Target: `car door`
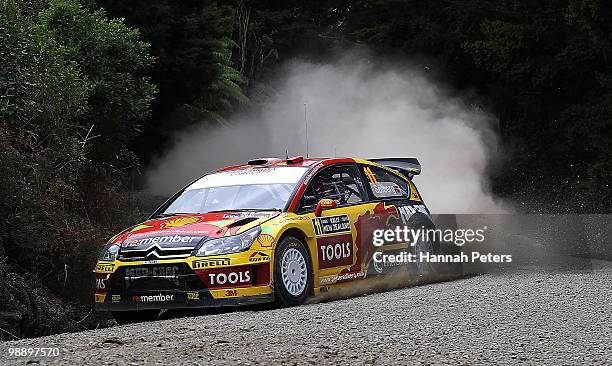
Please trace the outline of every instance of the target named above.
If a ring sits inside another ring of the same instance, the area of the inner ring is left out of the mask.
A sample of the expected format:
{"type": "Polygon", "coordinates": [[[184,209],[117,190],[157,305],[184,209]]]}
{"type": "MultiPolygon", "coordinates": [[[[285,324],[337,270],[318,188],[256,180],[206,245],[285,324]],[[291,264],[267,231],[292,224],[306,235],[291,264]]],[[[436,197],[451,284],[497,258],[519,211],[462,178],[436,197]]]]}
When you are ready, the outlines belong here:
{"type": "MultiPolygon", "coordinates": [[[[373,213],[373,219],[368,230],[371,231],[373,226],[377,229],[384,230],[393,229],[406,224],[409,217],[414,210],[411,200],[411,185],[406,179],[398,175],[387,169],[371,165],[363,164],[359,167],[365,178],[366,184],[365,184],[369,199],[375,206],[373,213]]],[[[377,251],[387,254],[398,254],[402,251],[409,251],[410,247],[408,242],[389,241],[380,246],[375,248],[371,251],[373,253],[377,251]]],[[[396,263],[385,263],[373,261],[373,257],[365,260],[370,273],[375,273],[379,274],[392,271],[400,264],[396,263]]]]}
{"type": "Polygon", "coordinates": [[[357,233],[355,224],[359,217],[367,211],[368,197],[363,181],[363,177],[356,164],[344,163],[329,166],[321,169],[310,181],[303,194],[296,213],[308,215],[312,222],[314,238],[311,242],[311,253],[315,270],[315,279],[319,278],[319,285],[326,285],[358,279],[363,277],[362,266],[362,256],[360,246],[356,244],[357,233]],[[337,203],[337,207],[325,210],[320,217],[315,217],[314,212],[316,205],[322,199],[334,199],[337,203]]]}

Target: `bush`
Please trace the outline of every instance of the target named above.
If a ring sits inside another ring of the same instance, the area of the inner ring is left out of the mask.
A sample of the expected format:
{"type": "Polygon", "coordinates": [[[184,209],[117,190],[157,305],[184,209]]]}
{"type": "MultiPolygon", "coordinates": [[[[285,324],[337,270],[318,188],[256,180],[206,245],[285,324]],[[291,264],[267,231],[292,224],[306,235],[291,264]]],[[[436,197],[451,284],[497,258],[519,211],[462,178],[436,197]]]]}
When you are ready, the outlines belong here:
{"type": "Polygon", "coordinates": [[[93,268],[98,252],[110,235],[137,217],[142,218],[138,204],[125,193],[123,169],[138,164],[129,148],[138,126],[147,115],[156,90],[145,75],[153,60],[148,53],[148,45],[139,40],[138,33],[117,20],[107,20],[101,11],[92,13],[85,10],[76,1],[64,0],[36,3],[8,0],[0,2],[0,64],[4,65],[0,78],[0,228],[0,274],[4,279],[0,287],[0,327],[19,337],[41,335],[59,331],[79,329],[86,321],[74,323],[85,315],[93,302],[93,268]]]}

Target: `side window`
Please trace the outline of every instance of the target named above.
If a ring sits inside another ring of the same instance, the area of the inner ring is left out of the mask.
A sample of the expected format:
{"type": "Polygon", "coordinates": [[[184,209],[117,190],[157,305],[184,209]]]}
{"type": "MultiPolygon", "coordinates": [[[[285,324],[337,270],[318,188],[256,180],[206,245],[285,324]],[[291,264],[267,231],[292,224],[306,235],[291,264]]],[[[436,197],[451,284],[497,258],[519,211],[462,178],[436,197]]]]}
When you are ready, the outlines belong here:
{"type": "Polygon", "coordinates": [[[338,165],[325,168],[314,177],[304,192],[298,209],[302,212],[314,209],[318,201],[325,198],[337,200],[339,206],[359,203],[367,200],[367,198],[361,176],[356,166],[352,165],[338,165]]]}
{"type": "Polygon", "coordinates": [[[410,188],[408,182],[396,175],[384,169],[372,166],[364,166],[362,168],[368,180],[368,184],[375,199],[410,199],[410,188]]]}

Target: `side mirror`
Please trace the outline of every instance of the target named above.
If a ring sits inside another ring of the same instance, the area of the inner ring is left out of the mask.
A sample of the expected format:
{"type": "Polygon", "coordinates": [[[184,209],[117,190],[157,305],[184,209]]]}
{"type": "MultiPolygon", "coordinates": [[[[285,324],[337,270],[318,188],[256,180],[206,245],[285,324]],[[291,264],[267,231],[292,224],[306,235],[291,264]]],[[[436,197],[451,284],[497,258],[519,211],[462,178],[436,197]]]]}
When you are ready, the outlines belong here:
{"type": "Polygon", "coordinates": [[[337,205],[337,201],[332,199],[322,199],[316,204],[315,215],[316,217],[320,217],[322,214],[323,210],[328,209],[335,208],[337,205]]]}

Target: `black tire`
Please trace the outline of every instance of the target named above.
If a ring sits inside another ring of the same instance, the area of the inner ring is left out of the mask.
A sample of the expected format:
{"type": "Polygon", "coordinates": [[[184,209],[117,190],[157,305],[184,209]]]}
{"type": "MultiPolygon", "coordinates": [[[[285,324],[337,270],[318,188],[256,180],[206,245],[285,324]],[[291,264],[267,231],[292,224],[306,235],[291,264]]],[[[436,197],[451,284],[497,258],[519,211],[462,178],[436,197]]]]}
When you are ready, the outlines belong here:
{"type": "MultiPolygon", "coordinates": [[[[417,238],[413,237],[411,243],[415,243],[412,247],[414,254],[416,254],[416,262],[413,269],[414,273],[419,276],[429,276],[435,274],[439,271],[439,267],[435,264],[424,261],[420,261],[420,254],[427,252],[434,255],[440,254],[440,242],[436,240],[429,235],[419,235],[417,238]]],[[[426,214],[416,213],[408,220],[407,227],[413,230],[432,230],[436,227],[426,214]]]]}
{"type": "Polygon", "coordinates": [[[276,248],[274,258],[274,283],[275,297],[277,304],[288,307],[303,304],[308,297],[312,295],[313,287],[313,271],[311,258],[303,242],[297,238],[292,236],[285,236],[279,243],[276,248]],[[296,250],[304,257],[306,268],[306,282],[304,290],[297,294],[292,294],[283,281],[282,274],[282,261],[285,254],[292,249],[296,250]]]}
{"type": "MultiPolygon", "coordinates": [[[[391,275],[396,273],[401,270],[401,266],[394,266],[386,265],[381,261],[377,262],[374,260],[374,256],[379,250],[382,254],[395,255],[400,254],[400,251],[383,251],[384,247],[380,247],[372,254],[372,258],[370,263],[368,269],[367,277],[380,276],[391,275]]],[[[390,217],[387,224],[387,229],[391,228],[394,229],[403,225],[400,220],[394,217],[390,217]]]]}
{"type": "Polygon", "coordinates": [[[122,311],[112,312],[112,315],[116,322],[121,325],[123,324],[127,324],[143,322],[155,320],[157,319],[160,312],[159,310],[141,310],[139,311],[122,311]]]}
{"type": "Polygon", "coordinates": [[[368,267],[367,274],[368,278],[376,276],[380,276],[385,274],[385,267],[383,261],[377,262],[374,259],[374,253],[371,260],[371,261],[368,267]]]}

